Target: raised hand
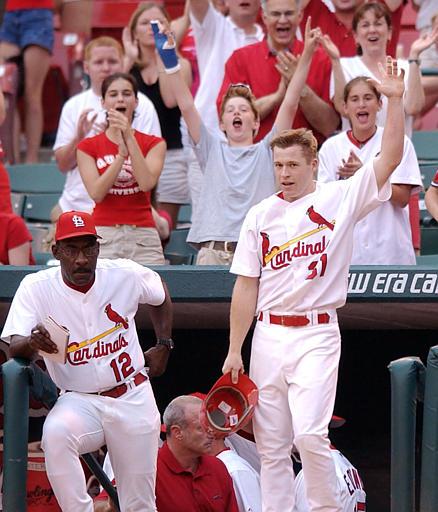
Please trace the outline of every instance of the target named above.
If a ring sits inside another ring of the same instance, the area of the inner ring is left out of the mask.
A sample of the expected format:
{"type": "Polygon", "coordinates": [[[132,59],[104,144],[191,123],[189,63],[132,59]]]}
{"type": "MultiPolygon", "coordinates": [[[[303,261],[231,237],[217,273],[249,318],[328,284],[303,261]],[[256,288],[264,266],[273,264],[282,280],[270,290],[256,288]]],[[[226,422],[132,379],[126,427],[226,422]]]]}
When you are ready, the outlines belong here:
{"type": "Polygon", "coordinates": [[[96,113],[89,117],[89,114],[94,110],[90,108],[83,110],[79,117],[77,125],[77,140],[83,140],[91,130],[93,127],[98,114],[96,113]]]}
{"type": "Polygon", "coordinates": [[[418,58],[422,52],[433,44],[438,42],[438,25],[436,25],[430,33],[424,34],[412,43],[411,48],[409,54],[409,59],[418,59],[418,58]]]}
{"type": "Polygon", "coordinates": [[[119,148],[119,154],[124,157],[128,157],[128,151],[126,143],[126,139],[132,134],[131,126],[127,117],[122,113],[114,109],[110,109],[108,112],[108,118],[109,126],[116,129],[119,129],[121,134],[121,140],[118,144],[119,148]]]}
{"type": "Polygon", "coordinates": [[[169,29],[165,30],[159,21],[151,21],[151,25],[154,35],[156,48],[162,61],[167,73],[170,74],[179,71],[180,67],[179,61],[176,52],[176,43],[169,29]]]}
{"type": "Polygon", "coordinates": [[[320,42],[322,46],[325,50],[331,60],[335,60],[340,59],[340,52],[338,48],[334,42],[333,42],[328,34],[324,34],[320,39],[320,42]]]}
{"type": "Polygon", "coordinates": [[[370,78],[368,81],[373,84],[376,89],[382,94],[389,98],[402,98],[405,90],[404,79],[405,72],[402,68],[399,74],[397,60],[388,56],[386,62],[386,67],[383,67],[381,63],[378,63],[380,79],[379,81],[370,78]]]}
{"type": "Polygon", "coordinates": [[[305,31],[304,38],[304,47],[303,54],[312,55],[320,42],[322,37],[322,33],[319,27],[311,29],[311,17],[309,16],[306,21],[305,31]]]}
{"type": "Polygon", "coordinates": [[[133,40],[131,36],[131,32],[129,28],[125,27],[122,32],[122,41],[125,55],[130,61],[134,62],[138,59],[139,55],[139,51],[138,42],[133,40]]]}

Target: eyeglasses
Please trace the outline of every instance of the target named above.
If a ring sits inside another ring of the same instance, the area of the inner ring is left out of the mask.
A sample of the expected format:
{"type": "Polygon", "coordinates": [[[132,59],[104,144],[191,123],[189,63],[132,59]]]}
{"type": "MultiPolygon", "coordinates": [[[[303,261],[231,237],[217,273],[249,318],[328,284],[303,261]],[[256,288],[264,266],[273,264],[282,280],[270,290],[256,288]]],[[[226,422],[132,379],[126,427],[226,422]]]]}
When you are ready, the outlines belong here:
{"type": "Polygon", "coordinates": [[[248,84],[244,83],[234,83],[229,85],[228,90],[232,89],[233,88],[240,88],[242,87],[246,89],[251,93],[251,88],[248,84]]]}
{"type": "Polygon", "coordinates": [[[75,246],[70,246],[60,245],[59,248],[67,258],[77,258],[81,252],[87,258],[93,257],[99,254],[99,243],[96,242],[94,245],[83,248],[73,247],[75,246]]]}
{"type": "Polygon", "coordinates": [[[286,10],[288,11],[271,11],[266,13],[267,16],[275,20],[279,20],[284,14],[285,18],[289,19],[293,18],[296,14],[296,11],[286,10]]]}

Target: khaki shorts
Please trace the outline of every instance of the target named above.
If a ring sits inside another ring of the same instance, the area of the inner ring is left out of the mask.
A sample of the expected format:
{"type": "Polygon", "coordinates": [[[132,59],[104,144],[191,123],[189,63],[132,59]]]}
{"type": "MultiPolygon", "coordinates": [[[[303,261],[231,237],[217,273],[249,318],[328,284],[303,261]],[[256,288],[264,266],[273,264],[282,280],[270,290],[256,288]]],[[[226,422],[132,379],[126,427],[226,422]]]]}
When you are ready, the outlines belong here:
{"type": "Polygon", "coordinates": [[[196,263],[198,265],[225,265],[230,266],[232,262],[234,255],[234,251],[217,250],[211,247],[215,242],[210,242],[210,246],[205,246],[200,249],[197,256],[196,263]]]}
{"type": "Polygon", "coordinates": [[[146,228],[127,225],[118,225],[116,226],[97,226],[97,234],[101,236],[99,257],[111,259],[122,258],[128,258],[142,265],[153,264],[165,264],[161,242],[156,228],[146,228]]]}

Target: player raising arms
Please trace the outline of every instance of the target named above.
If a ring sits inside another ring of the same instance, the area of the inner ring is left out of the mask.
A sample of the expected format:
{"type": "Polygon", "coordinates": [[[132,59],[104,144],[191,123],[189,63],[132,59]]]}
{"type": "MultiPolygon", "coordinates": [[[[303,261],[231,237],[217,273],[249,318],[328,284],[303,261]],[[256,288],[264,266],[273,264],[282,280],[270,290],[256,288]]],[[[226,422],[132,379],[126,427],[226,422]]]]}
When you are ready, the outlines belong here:
{"type": "Polygon", "coordinates": [[[192,225],[187,241],[201,245],[196,264],[227,264],[231,262],[241,226],[245,216],[250,207],[267,197],[275,191],[274,177],[271,168],[271,150],[268,144],[274,134],[291,126],[306,79],[311,60],[320,36],[320,29],[310,29],[310,19],[306,27],[303,53],[279,110],[272,130],[260,143],[252,144],[260,124],[259,114],[255,106],[255,99],[248,85],[242,84],[231,85],[226,93],[222,102],[220,118],[220,127],[226,137],[226,141],[208,131],[200,117],[189,89],[182,79],[172,37],[159,32],[158,23],[152,22],[158,51],[168,74],[168,83],[176,99],[185,121],[204,175],[202,190],[199,201],[199,206],[193,213],[192,225]]]}
{"type": "Polygon", "coordinates": [[[328,426],[334,407],[340,351],[340,338],[336,309],[344,305],[347,293],[347,279],[352,250],[352,238],[355,224],[369,212],[391,196],[391,187],[388,179],[402,159],[404,142],[403,73],[398,73],[397,62],[388,57],[385,70],[380,66],[381,82],[372,82],[378,91],[388,97],[388,115],[378,157],[365,163],[351,178],[326,184],[313,181],[318,164],[316,140],[310,131],[304,129],[284,131],[272,140],[275,175],[280,191],[252,208],[244,221],[231,270],[238,275],[232,296],[230,326],[230,346],[223,368],[224,373],[231,371],[234,382],[243,370],[241,346],[256,314],[257,320],[252,342],[250,375],[259,388],[259,399],[254,418],[254,431],[261,463],[262,512],[291,512],[294,506],[293,472],[290,458],[292,443],[298,448],[302,461],[310,512],[341,512],[334,465],[329,452],[328,426]]]}

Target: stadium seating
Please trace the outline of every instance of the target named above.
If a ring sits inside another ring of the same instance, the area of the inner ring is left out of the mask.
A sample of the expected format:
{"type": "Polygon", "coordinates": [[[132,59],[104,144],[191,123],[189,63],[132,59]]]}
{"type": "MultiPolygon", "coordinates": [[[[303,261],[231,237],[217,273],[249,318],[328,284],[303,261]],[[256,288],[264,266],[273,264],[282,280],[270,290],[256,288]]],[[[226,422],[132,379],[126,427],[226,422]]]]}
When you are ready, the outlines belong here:
{"type": "Polygon", "coordinates": [[[60,194],[58,193],[49,193],[45,194],[26,194],[22,217],[28,222],[33,222],[50,223],[50,214],[53,207],[57,204],[60,194]]]}
{"type": "Polygon", "coordinates": [[[39,163],[37,164],[24,164],[10,165],[6,167],[9,175],[12,192],[23,193],[61,193],[63,189],[65,181],[65,176],[59,170],[56,163],[39,163]]]}
{"type": "MultiPolygon", "coordinates": [[[[46,250],[45,243],[46,237],[48,233],[48,227],[40,225],[32,224],[26,224],[29,230],[32,237],[32,250],[35,258],[36,254],[42,253],[46,250]]],[[[51,253],[46,252],[49,259],[52,258],[51,253]]],[[[42,264],[41,262],[36,264],[42,264]]]]}
{"type": "Polygon", "coordinates": [[[434,130],[430,131],[414,131],[412,136],[412,140],[417,156],[418,160],[420,164],[435,163],[438,165],[438,130],[434,130]]]}
{"type": "Polygon", "coordinates": [[[191,204],[185,204],[180,207],[177,220],[177,226],[176,226],[178,229],[187,227],[191,224],[192,208],[191,204]]]}
{"type": "Polygon", "coordinates": [[[11,195],[11,201],[13,212],[17,215],[22,217],[25,198],[25,194],[21,193],[12,192],[11,195]]]}
{"type": "Polygon", "coordinates": [[[171,232],[170,239],[164,250],[165,257],[169,262],[170,264],[179,265],[189,265],[193,263],[197,252],[193,247],[186,242],[189,229],[176,229],[171,232]]]}

